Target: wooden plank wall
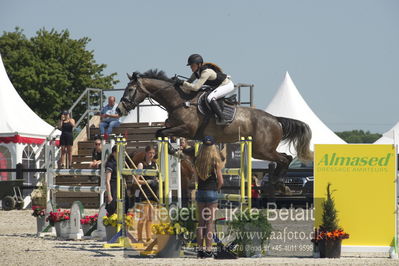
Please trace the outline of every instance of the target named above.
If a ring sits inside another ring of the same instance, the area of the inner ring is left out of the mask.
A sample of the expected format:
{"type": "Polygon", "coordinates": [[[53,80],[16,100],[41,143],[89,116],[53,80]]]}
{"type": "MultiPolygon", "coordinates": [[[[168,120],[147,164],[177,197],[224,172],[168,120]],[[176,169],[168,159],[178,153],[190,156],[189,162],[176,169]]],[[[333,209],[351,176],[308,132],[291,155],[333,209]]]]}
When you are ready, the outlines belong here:
{"type": "MultiPolygon", "coordinates": [[[[128,124],[123,124],[119,127],[114,129],[114,133],[117,135],[121,134],[127,138],[127,150],[129,154],[135,152],[144,150],[147,145],[152,144],[156,146],[155,132],[163,127],[163,123],[158,123],[150,125],[147,123],[126,123],[128,124]]],[[[83,204],[85,208],[99,208],[99,195],[94,193],[62,192],[57,192],[56,195],[57,200],[56,201],[59,208],[70,208],[74,200],[80,200],[83,204]]],[[[78,146],[78,154],[73,156],[73,162],[72,167],[75,169],[82,169],[87,168],[92,159],[92,152],[94,148],[94,138],[99,135],[99,128],[92,127],[90,130],[90,139],[85,141],[79,141],[78,146]]],[[[56,178],[56,185],[78,186],[80,185],[89,186],[95,186],[100,185],[99,177],[69,176],[60,176],[56,178]]]]}

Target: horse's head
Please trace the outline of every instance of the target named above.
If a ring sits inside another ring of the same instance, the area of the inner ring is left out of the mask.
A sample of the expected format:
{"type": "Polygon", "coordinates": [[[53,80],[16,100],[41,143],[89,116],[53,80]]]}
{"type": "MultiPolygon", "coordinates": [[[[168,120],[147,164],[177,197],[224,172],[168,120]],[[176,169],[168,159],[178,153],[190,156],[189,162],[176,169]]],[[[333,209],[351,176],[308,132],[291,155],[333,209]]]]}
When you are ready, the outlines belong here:
{"type": "Polygon", "coordinates": [[[125,115],[139,104],[147,97],[152,98],[166,109],[169,110],[174,109],[182,105],[184,101],[192,99],[196,94],[195,92],[186,95],[180,88],[176,88],[173,80],[167,77],[165,73],[156,69],[152,69],[142,74],[135,72],[132,76],[128,75],[130,81],[129,82],[126,88],[123,96],[118,106],[117,111],[120,115],[125,115]]]}
{"type": "Polygon", "coordinates": [[[140,74],[137,72],[135,72],[131,75],[127,74],[130,81],[125,89],[124,93],[116,110],[120,115],[126,115],[138,105],[150,94],[147,93],[149,92],[144,89],[140,79],[140,74]]]}

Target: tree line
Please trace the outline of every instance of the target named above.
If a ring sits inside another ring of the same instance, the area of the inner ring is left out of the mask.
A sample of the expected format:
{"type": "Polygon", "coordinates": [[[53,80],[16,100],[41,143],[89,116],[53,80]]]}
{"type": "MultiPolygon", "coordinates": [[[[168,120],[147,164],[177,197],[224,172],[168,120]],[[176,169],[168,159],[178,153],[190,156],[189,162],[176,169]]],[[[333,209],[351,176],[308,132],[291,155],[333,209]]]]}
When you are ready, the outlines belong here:
{"type": "Polygon", "coordinates": [[[381,137],[382,135],[378,133],[370,133],[369,131],[357,130],[353,130],[351,131],[335,132],[338,136],[348,143],[373,143],[381,137]]]}
{"type": "MultiPolygon", "coordinates": [[[[41,29],[37,31],[35,36],[27,38],[21,29],[17,27],[14,32],[4,32],[0,38],[0,52],[8,75],[15,88],[21,97],[35,113],[52,125],[56,124],[62,110],[68,110],[86,88],[92,88],[111,89],[119,80],[115,80],[116,72],[106,76],[103,72],[106,68],[106,64],[97,64],[94,58],[94,51],[87,50],[87,45],[91,40],[87,37],[72,39],[68,30],[61,31],[41,29]]],[[[81,108],[74,111],[75,120],[85,111],[81,108]]]]}

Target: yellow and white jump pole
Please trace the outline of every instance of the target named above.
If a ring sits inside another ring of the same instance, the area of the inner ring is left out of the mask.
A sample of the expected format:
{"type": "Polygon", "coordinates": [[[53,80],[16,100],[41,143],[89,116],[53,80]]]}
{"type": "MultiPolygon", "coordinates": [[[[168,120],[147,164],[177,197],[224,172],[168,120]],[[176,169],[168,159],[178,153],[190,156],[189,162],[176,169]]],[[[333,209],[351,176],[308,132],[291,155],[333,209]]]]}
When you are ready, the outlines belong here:
{"type": "Polygon", "coordinates": [[[163,192],[165,206],[169,209],[169,203],[170,205],[169,198],[170,200],[169,193],[170,195],[169,178],[169,161],[168,150],[169,140],[166,136],[161,144],[163,150],[162,154],[163,158],[163,164],[161,168],[164,178],[164,194],[163,192]]]}
{"type": "Polygon", "coordinates": [[[117,173],[116,171],[117,179],[117,197],[116,201],[117,205],[117,232],[122,232],[122,235],[118,239],[116,243],[108,243],[104,244],[104,248],[121,247],[125,248],[132,247],[126,235],[125,228],[124,210],[125,196],[125,189],[122,180],[122,172],[119,170],[123,169],[123,164],[125,160],[125,151],[126,139],[118,137],[116,140],[117,150],[116,155],[117,173]]]}

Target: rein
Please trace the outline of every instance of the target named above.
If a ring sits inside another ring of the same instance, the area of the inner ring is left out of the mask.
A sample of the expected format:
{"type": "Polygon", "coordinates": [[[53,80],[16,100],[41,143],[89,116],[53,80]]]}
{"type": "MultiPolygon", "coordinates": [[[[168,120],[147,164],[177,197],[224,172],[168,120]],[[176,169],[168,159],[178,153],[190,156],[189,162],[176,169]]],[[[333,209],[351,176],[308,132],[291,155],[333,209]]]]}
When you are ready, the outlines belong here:
{"type": "Polygon", "coordinates": [[[149,96],[154,96],[161,90],[167,89],[168,88],[174,85],[172,84],[171,84],[165,87],[157,89],[154,93],[149,92],[142,84],[141,80],[138,77],[137,82],[138,88],[145,92],[149,96]]]}
{"type": "MultiPolygon", "coordinates": [[[[157,94],[160,90],[168,88],[174,85],[172,84],[171,84],[165,87],[157,89],[154,93],[152,93],[145,88],[142,84],[142,83],[138,76],[137,79],[137,89],[139,89],[143,91],[147,94],[148,94],[147,98],[148,98],[151,104],[155,105],[153,99],[149,96],[153,96],[157,94]]],[[[126,106],[126,103],[130,105],[137,106],[140,104],[135,101],[133,101],[127,98],[128,97],[123,97],[121,100],[125,107],[130,110],[133,109],[126,106]]],[[[164,107],[159,104],[158,105],[159,107],[164,110],[167,111],[164,107]]]]}
{"type": "MultiPolygon", "coordinates": [[[[141,79],[146,77],[136,77],[136,86],[137,90],[141,90],[142,91],[148,95],[147,97],[152,105],[156,105],[160,107],[162,109],[168,112],[168,110],[163,106],[159,104],[155,104],[153,98],[162,90],[164,90],[173,86],[174,86],[174,83],[170,84],[165,87],[158,88],[158,89],[153,92],[151,92],[147,89],[145,87],[142,83],[141,79]]],[[[169,110],[169,113],[172,113],[177,110],[181,108],[188,108],[192,105],[195,106],[199,105],[195,102],[195,98],[193,99],[187,100],[181,104],[179,104],[169,110]]],[[[126,97],[123,97],[121,100],[125,107],[129,110],[134,109],[130,107],[132,106],[136,106],[140,103],[138,103],[133,100],[133,101],[126,97]]],[[[182,94],[178,91],[182,89],[178,88],[175,89],[180,93],[178,94],[182,94]]]]}
{"type": "Polygon", "coordinates": [[[150,97],[148,97],[149,102],[153,105],[155,106],[155,105],[166,111],[167,111],[165,107],[164,107],[158,103],[159,104],[155,104],[154,100],[150,97]]]}
{"type": "MultiPolygon", "coordinates": [[[[148,94],[148,97],[151,104],[155,105],[152,98],[150,97],[154,97],[159,91],[164,90],[170,87],[174,86],[174,84],[169,84],[168,86],[157,89],[156,91],[152,93],[145,88],[142,84],[141,80],[138,77],[137,80],[137,87],[143,91],[147,94],[148,94]]],[[[172,113],[177,110],[183,107],[186,108],[190,107],[192,105],[198,105],[197,103],[190,101],[186,101],[182,104],[180,104],[172,109],[168,112],[172,113]]],[[[164,110],[167,111],[166,108],[159,104],[158,105],[159,107],[164,110]]]]}

